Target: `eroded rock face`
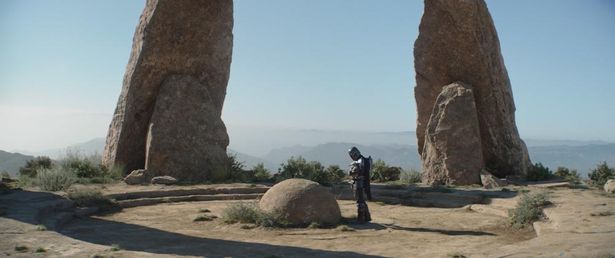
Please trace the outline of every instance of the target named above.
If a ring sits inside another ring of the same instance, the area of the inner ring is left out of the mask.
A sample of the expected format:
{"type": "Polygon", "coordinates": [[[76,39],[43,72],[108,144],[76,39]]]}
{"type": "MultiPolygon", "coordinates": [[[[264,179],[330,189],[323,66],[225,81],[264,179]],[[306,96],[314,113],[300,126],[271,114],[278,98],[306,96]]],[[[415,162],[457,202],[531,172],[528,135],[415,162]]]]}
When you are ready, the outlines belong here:
{"type": "Polygon", "coordinates": [[[197,167],[192,163],[180,168],[178,176],[174,175],[172,170],[164,172],[181,180],[192,171],[198,171],[198,178],[205,178],[219,167],[220,153],[225,152],[228,141],[225,128],[219,117],[224,101],[229,74],[232,48],[233,6],[232,0],[218,0],[214,1],[192,0],[179,1],[169,0],[148,0],[133,39],[132,51],[125,75],[122,90],[108,134],[103,159],[105,165],[123,165],[126,171],[144,168],[146,161],[146,149],[155,150],[156,156],[150,159],[152,171],[159,170],[157,160],[166,155],[176,162],[176,157],[183,155],[193,157],[205,153],[197,167]],[[169,123],[189,124],[196,131],[183,130],[181,135],[170,136],[182,144],[192,141],[193,147],[180,146],[176,149],[170,146],[166,150],[161,146],[172,141],[164,135],[155,132],[171,131],[174,125],[169,123]],[[205,113],[192,112],[188,114],[178,114],[174,119],[166,119],[174,115],[167,112],[154,113],[159,105],[170,105],[174,111],[182,111],[194,106],[205,113]],[[185,97],[179,101],[161,94],[173,93],[173,90],[189,90],[200,97],[185,97]],[[156,131],[151,135],[164,138],[147,138],[148,131],[151,127],[156,131]],[[214,137],[219,137],[214,145],[202,146],[197,145],[211,142],[214,137]],[[203,150],[213,146],[213,150],[206,153],[203,150]],[[200,124],[186,120],[197,120],[204,123],[200,124]],[[152,141],[150,145],[145,144],[147,139],[152,141]],[[202,107],[203,103],[207,103],[207,108],[202,107]]]}
{"type": "Polygon", "coordinates": [[[267,191],[261,199],[259,203],[260,208],[266,212],[274,212],[279,213],[289,221],[293,225],[300,226],[309,224],[315,222],[324,225],[336,225],[341,218],[341,214],[339,206],[332,193],[326,188],[321,186],[317,183],[306,179],[288,179],[275,185],[267,191]]]}
{"type": "Polygon", "coordinates": [[[444,184],[465,185],[481,183],[480,172],[484,165],[477,112],[473,92],[470,86],[459,81],[444,87],[436,100],[426,131],[426,135],[423,150],[421,154],[423,177],[423,182],[430,184],[444,184]]]}
{"type": "Polygon", "coordinates": [[[150,123],[146,146],[146,169],[156,176],[168,175],[185,180],[193,181],[218,180],[224,179],[228,176],[226,147],[229,141],[225,126],[221,119],[221,110],[216,107],[208,88],[193,77],[188,75],[171,75],[163,83],[158,95],[150,123]]]}
{"type": "Polygon", "coordinates": [[[138,170],[134,170],[123,179],[123,181],[127,184],[131,185],[142,184],[146,183],[151,177],[151,175],[147,170],[143,169],[136,169],[138,170]]]}
{"type": "Polygon", "coordinates": [[[505,186],[507,185],[507,183],[491,174],[491,173],[483,169],[480,173],[481,182],[484,188],[487,189],[492,189],[505,186]]]}
{"type": "Polygon", "coordinates": [[[462,81],[472,86],[478,117],[482,151],[486,169],[499,177],[510,175],[525,175],[530,164],[529,158],[525,144],[520,138],[515,123],[515,109],[510,83],[500,50],[499,40],[491,17],[484,0],[426,0],[424,12],[419,29],[419,35],[414,46],[416,80],[415,95],[418,113],[417,130],[418,149],[421,156],[424,150],[426,131],[437,98],[443,87],[457,81],[462,81]]]}

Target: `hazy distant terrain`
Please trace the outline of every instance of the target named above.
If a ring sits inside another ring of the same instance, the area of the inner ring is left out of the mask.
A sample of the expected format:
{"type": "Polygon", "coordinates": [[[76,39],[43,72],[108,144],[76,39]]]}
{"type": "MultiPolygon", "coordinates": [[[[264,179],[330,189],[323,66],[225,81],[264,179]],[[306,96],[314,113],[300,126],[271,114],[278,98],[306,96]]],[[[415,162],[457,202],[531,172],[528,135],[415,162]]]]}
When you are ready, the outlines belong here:
{"type": "Polygon", "coordinates": [[[13,177],[17,175],[19,168],[23,166],[27,161],[34,158],[33,156],[25,155],[18,153],[12,153],[0,150],[0,171],[7,171],[13,177]]]}
{"type": "MultiPolygon", "coordinates": [[[[420,160],[417,152],[415,132],[353,132],[316,130],[270,129],[231,126],[229,130],[231,141],[229,152],[234,154],[249,168],[261,162],[272,171],[276,171],[280,164],[292,156],[301,156],[307,159],[320,161],[324,165],[339,165],[345,170],[350,161],[346,151],[352,146],[356,146],[367,156],[371,156],[375,159],[381,159],[391,165],[406,168],[420,168],[420,160]]],[[[598,141],[546,140],[538,139],[525,139],[530,155],[533,162],[541,162],[554,170],[558,165],[576,169],[584,175],[599,162],[606,161],[611,165],[615,165],[615,143],[610,143],[598,141]]],[[[36,152],[23,152],[19,154],[0,151],[0,171],[6,170],[12,174],[16,174],[19,167],[34,156],[46,155],[55,159],[60,158],[65,154],[67,149],[76,150],[86,155],[101,154],[106,140],[101,137],[82,143],[71,145],[66,148],[52,149],[36,152]]]]}

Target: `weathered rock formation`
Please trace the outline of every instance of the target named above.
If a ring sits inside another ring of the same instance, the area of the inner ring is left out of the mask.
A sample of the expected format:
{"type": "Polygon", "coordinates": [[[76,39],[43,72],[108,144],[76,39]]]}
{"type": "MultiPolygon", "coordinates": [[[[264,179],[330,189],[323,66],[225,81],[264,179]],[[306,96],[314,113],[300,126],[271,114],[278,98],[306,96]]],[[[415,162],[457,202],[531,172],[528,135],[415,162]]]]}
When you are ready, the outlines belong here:
{"type": "Polygon", "coordinates": [[[610,193],[615,193],[615,179],[610,179],[605,183],[604,188],[605,192],[610,193]]]}
{"type": "Polygon", "coordinates": [[[479,125],[473,92],[470,86],[459,82],[455,82],[443,88],[435,103],[426,129],[424,147],[421,154],[423,177],[423,182],[431,184],[444,184],[465,185],[481,183],[480,172],[484,165],[480,136],[479,125]]]}
{"type": "Polygon", "coordinates": [[[148,0],[133,39],[133,47],[125,75],[122,90],[108,134],[103,159],[105,165],[123,165],[126,171],[145,168],[154,175],[169,175],[181,180],[213,180],[225,177],[225,172],[220,169],[226,162],[227,133],[220,116],[228,82],[232,48],[233,6],[232,0],[185,0],[181,1],[165,0],[148,0]]]}
{"type": "Polygon", "coordinates": [[[520,139],[515,122],[513,97],[510,83],[500,50],[499,39],[484,0],[426,0],[424,12],[419,29],[419,35],[414,46],[416,80],[415,95],[418,113],[417,126],[418,149],[421,156],[425,150],[426,132],[437,98],[445,86],[457,81],[461,81],[472,86],[477,113],[481,147],[485,168],[498,177],[526,174],[530,162],[525,143],[520,139]]]}
{"type": "Polygon", "coordinates": [[[306,179],[288,179],[275,185],[267,191],[261,199],[259,203],[260,208],[266,212],[273,212],[278,213],[293,225],[299,226],[306,225],[315,222],[321,225],[334,225],[338,223],[341,218],[341,214],[339,206],[332,193],[326,188],[321,186],[317,183],[306,179]]]}
{"type": "Polygon", "coordinates": [[[481,182],[484,188],[487,189],[491,189],[506,186],[507,184],[508,183],[496,177],[487,171],[483,169],[480,173],[481,182]]]}

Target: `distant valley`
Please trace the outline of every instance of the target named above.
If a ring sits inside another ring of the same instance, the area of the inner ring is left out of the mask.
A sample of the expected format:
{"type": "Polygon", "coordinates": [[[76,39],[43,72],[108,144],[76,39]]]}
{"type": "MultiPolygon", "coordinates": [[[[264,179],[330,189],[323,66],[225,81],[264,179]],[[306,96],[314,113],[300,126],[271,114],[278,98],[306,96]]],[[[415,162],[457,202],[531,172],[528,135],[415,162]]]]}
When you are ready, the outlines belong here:
{"type": "MultiPolygon", "coordinates": [[[[235,154],[239,160],[243,162],[248,169],[259,163],[264,163],[266,167],[275,172],[280,165],[292,156],[301,156],[309,160],[316,160],[326,166],[331,165],[338,165],[345,170],[350,161],[346,151],[352,146],[356,146],[367,156],[371,156],[375,159],[382,159],[388,164],[408,169],[411,168],[420,169],[420,159],[417,152],[415,136],[414,132],[398,132],[388,133],[327,131],[321,130],[298,130],[284,129],[266,130],[262,129],[254,130],[249,130],[239,131],[230,129],[231,143],[229,147],[229,153],[235,154]]],[[[601,161],[605,161],[611,165],[615,165],[615,143],[596,141],[581,141],[526,139],[531,159],[534,163],[540,162],[554,170],[558,166],[564,166],[578,170],[582,175],[586,175],[588,171],[601,161]]],[[[51,149],[43,151],[15,153],[0,151],[0,171],[7,171],[12,175],[16,175],[19,168],[28,160],[35,156],[44,155],[57,159],[62,157],[68,149],[87,155],[101,154],[104,148],[105,140],[101,137],[85,142],[68,146],[67,148],[51,149]]]]}

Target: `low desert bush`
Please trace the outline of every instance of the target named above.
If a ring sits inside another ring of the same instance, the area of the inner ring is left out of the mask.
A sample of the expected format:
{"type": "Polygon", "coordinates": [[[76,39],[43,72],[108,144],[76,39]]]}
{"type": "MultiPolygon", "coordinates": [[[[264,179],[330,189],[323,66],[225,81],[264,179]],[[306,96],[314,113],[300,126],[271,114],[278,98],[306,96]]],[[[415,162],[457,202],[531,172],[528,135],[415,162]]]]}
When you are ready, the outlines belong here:
{"type": "Polygon", "coordinates": [[[84,155],[77,151],[68,149],[66,152],[65,157],[60,160],[58,165],[68,170],[74,171],[79,180],[77,181],[82,184],[92,184],[111,183],[122,179],[123,175],[123,167],[117,166],[107,167],[101,164],[102,157],[98,154],[94,154],[89,156],[84,155]]]}
{"type": "Polygon", "coordinates": [[[45,156],[40,156],[30,160],[28,160],[24,166],[19,169],[20,176],[34,177],[37,175],[37,171],[39,170],[46,169],[51,169],[52,165],[52,161],[49,157],[45,156]]]}
{"type": "Polygon", "coordinates": [[[328,186],[340,182],[346,174],[337,166],[331,166],[326,169],[324,167],[319,161],[308,161],[300,156],[298,157],[292,157],[282,164],[274,178],[276,182],[278,182],[292,178],[302,178],[317,182],[322,185],[328,186]]]}
{"type": "Polygon", "coordinates": [[[256,223],[260,212],[260,210],[256,204],[257,203],[239,202],[240,203],[235,203],[228,206],[222,211],[222,217],[225,222],[230,224],[235,223],[256,223]]]}
{"type": "Polygon", "coordinates": [[[118,208],[117,204],[113,200],[108,197],[104,196],[100,190],[96,188],[87,186],[82,186],[76,185],[67,190],[69,196],[67,196],[70,200],[74,201],[77,206],[82,207],[98,207],[102,211],[107,211],[118,208]]]}
{"type": "Polygon", "coordinates": [[[527,172],[526,179],[529,181],[538,181],[547,180],[553,177],[553,175],[552,171],[541,163],[537,163],[532,165],[531,165],[527,172]]]}
{"type": "Polygon", "coordinates": [[[207,221],[211,221],[218,217],[215,216],[213,215],[199,214],[201,215],[197,215],[193,220],[194,222],[207,221]]]}
{"type": "Polygon", "coordinates": [[[225,208],[222,212],[222,217],[224,222],[229,224],[236,223],[250,223],[255,224],[259,226],[266,227],[286,227],[290,224],[285,220],[285,218],[278,213],[271,213],[260,210],[256,203],[239,202],[239,203],[232,204],[225,208]]]}
{"type": "Polygon", "coordinates": [[[400,179],[400,175],[402,171],[401,167],[396,167],[388,166],[383,160],[379,159],[374,162],[372,167],[371,174],[371,180],[378,182],[382,182],[395,181],[400,179]]]}
{"type": "Polygon", "coordinates": [[[53,167],[49,169],[44,169],[37,171],[36,183],[42,190],[49,191],[57,191],[64,190],[71,186],[72,184],[76,183],[78,179],[73,171],[59,167],[53,167]]]}
{"type": "Polygon", "coordinates": [[[531,193],[523,194],[520,199],[515,209],[509,210],[509,214],[510,222],[512,227],[517,229],[522,228],[540,219],[542,215],[542,209],[550,204],[549,199],[548,193],[544,192],[537,193],[531,193]]]}
{"type": "Polygon", "coordinates": [[[559,166],[554,173],[554,177],[555,176],[559,177],[574,184],[580,184],[581,180],[580,176],[577,171],[576,169],[571,170],[565,167],[559,166]]]}
{"type": "Polygon", "coordinates": [[[409,169],[411,170],[404,170],[402,171],[400,176],[400,180],[402,184],[408,184],[406,185],[420,183],[421,181],[421,173],[418,171],[414,169],[409,169]]]}
{"type": "Polygon", "coordinates": [[[0,178],[4,178],[11,179],[11,176],[8,171],[2,171],[0,174],[0,178]]]}
{"type": "Polygon", "coordinates": [[[271,172],[266,168],[265,167],[263,163],[259,163],[253,167],[255,181],[260,182],[269,181],[271,178],[271,172]]]}
{"type": "Polygon", "coordinates": [[[592,169],[588,176],[591,181],[592,184],[596,186],[601,187],[610,179],[615,179],[615,168],[610,168],[606,162],[601,162],[603,163],[598,164],[596,168],[592,169]]]}

